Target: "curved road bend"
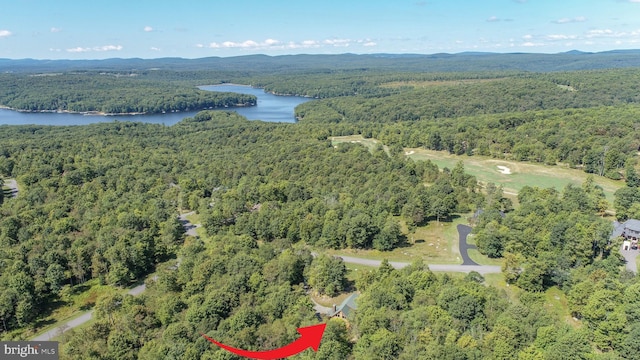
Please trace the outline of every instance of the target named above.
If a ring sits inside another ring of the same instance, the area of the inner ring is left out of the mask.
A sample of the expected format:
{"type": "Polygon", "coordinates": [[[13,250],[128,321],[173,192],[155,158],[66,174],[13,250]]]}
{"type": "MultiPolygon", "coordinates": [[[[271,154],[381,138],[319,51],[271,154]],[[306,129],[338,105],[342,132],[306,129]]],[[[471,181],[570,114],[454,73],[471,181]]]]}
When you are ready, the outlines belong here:
{"type": "MultiPolygon", "coordinates": [[[[74,319],[68,321],[62,325],[58,327],[49,330],[37,336],[32,338],[31,341],[48,341],[53,338],[54,338],[71,329],[81,325],[87,322],[92,318],[93,310],[91,310],[84,313],[80,316],[74,319]]],[[[147,285],[143,284],[131,289],[126,293],[135,297],[145,291],[147,285]]]]}
{"type": "MultiPolygon", "coordinates": [[[[54,338],[71,329],[79,326],[87,322],[92,318],[93,310],[91,310],[84,313],[80,316],[67,322],[60,326],[49,330],[36,336],[31,339],[33,341],[48,341],[53,338],[54,338]]],[[[198,224],[192,224],[185,218],[192,213],[188,213],[180,217],[180,219],[183,223],[188,236],[190,231],[195,232],[195,229],[202,225],[198,224]]],[[[127,294],[134,296],[136,296],[142,293],[146,290],[146,286],[144,283],[129,290],[127,294]]],[[[180,265],[181,259],[178,258],[176,265],[170,268],[175,270],[180,265]]],[[[151,279],[157,280],[157,276],[155,276],[151,279]]]]}
{"type": "Polygon", "coordinates": [[[459,248],[460,254],[463,260],[462,265],[479,265],[469,257],[468,252],[469,249],[475,249],[476,247],[475,245],[471,245],[467,243],[467,236],[472,232],[472,228],[466,225],[459,224],[457,226],[457,230],[459,234],[459,248]]]}

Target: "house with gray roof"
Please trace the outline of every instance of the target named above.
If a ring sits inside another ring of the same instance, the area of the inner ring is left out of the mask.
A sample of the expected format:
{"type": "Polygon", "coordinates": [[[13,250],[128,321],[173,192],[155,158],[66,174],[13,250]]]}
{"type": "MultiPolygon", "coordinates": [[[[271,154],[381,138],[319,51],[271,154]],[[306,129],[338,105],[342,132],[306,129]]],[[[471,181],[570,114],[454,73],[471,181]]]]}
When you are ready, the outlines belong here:
{"type": "Polygon", "coordinates": [[[344,319],[348,319],[354,314],[357,309],[357,304],[355,300],[358,298],[359,294],[357,293],[353,293],[348,297],[338,306],[334,305],[332,312],[328,313],[330,318],[338,317],[344,319]]]}
{"type": "Polygon", "coordinates": [[[611,238],[622,237],[627,241],[631,242],[632,247],[637,247],[640,236],[640,220],[630,219],[622,223],[614,222],[614,229],[611,238]]]}

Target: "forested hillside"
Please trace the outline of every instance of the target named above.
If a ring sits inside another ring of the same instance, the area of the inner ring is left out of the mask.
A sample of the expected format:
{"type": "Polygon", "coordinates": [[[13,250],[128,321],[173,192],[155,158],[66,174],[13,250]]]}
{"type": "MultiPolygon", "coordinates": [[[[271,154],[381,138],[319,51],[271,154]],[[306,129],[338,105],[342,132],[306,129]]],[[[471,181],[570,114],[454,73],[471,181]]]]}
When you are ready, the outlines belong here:
{"type": "Polygon", "coordinates": [[[5,203],[2,210],[0,239],[4,245],[2,256],[7,269],[0,279],[5,306],[2,316],[6,330],[24,327],[37,319],[36,314],[57,298],[64,287],[96,278],[103,284],[127,285],[150,272],[155,264],[174,256],[182,240],[182,228],[176,217],[178,207],[200,211],[207,233],[245,235],[255,241],[270,242],[276,239],[334,248],[362,248],[391,249],[403,241],[396,216],[402,214],[412,223],[421,224],[429,220],[446,219],[455,211],[468,211],[484,201],[474,182],[460,170],[442,174],[435,165],[406,161],[402,155],[389,156],[381,149],[372,153],[359,146],[350,144],[334,148],[321,134],[322,128],[252,122],[233,114],[222,112],[203,112],[172,127],[145,124],[117,123],[72,127],[1,127],[0,134],[3,145],[0,161],[0,171],[7,176],[14,176],[27,190],[24,195],[5,203]],[[425,179],[436,184],[428,189],[423,186],[425,179]]]}

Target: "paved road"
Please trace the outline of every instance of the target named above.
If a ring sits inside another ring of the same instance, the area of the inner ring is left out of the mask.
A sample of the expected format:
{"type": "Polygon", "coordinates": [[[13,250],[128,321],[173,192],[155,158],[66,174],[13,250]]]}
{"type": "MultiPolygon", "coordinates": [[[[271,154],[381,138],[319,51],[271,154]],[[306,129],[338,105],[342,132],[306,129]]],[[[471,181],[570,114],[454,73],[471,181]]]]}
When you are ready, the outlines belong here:
{"type": "Polygon", "coordinates": [[[470,258],[468,254],[468,249],[475,249],[476,247],[475,245],[471,245],[467,243],[467,236],[472,232],[472,228],[466,225],[458,224],[457,228],[459,235],[459,248],[460,254],[463,260],[462,265],[479,265],[470,258]]]}
{"type": "MultiPolygon", "coordinates": [[[[54,328],[31,339],[33,341],[47,341],[58,336],[71,329],[81,325],[87,322],[92,318],[93,310],[91,310],[84,313],[80,316],[72,320],[70,320],[58,327],[54,328]]],[[[135,296],[140,294],[146,290],[146,285],[142,284],[131,289],[126,293],[130,295],[135,296]]],[[[156,279],[158,277],[153,277],[156,279]]]]}
{"type": "MultiPolygon", "coordinates": [[[[481,265],[478,264],[471,259],[468,254],[468,250],[471,249],[476,248],[475,245],[469,245],[466,240],[472,228],[468,226],[459,224],[457,227],[459,234],[459,248],[461,256],[463,260],[463,264],[458,265],[452,264],[432,264],[428,265],[430,270],[436,272],[456,272],[467,273],[474,271],[483,274],[501,273],[501,266],[481,265]]],[[[376,267],[380,266],[381,261],[377,260],[365,259],[347,256],[340,256],[344,262],[376,267]]],[[[389,262],[390,265],[396,269],[400,269],[410,265],[410,263],[400,262],[389,262]]]]}
{"type": "MultiPolygon", "coordinates": [[[[31,339],[34,341],[47,341],[62,334],[63,333],[71,329],[81,325],[87,322],[92,318],[93,310],[86,312],[77,318],[68,321],[62,325],[39,335],[31,339]]],[[[180,220],[183,224],[188,234],[191,229],[195,232],[195,228],[199,227],[201,224],[192,224],[185,218],[193,213],[188,213],[180,216],[180,220]]],[[[134,296],[140,295],[142,293],[146,290],[146,284],[142,284],[129,290],[127,294],[134,296]]],[[[176,265],[170,268],[170,269],[176,270],[180,265],[182,259],[178,258],[176,265]]],[[[152,280],[156,281],[158,276],[153,276],[152,280]]]]}
{"type": "Polygon", "coordinates": [[[180,222],[182,223],[186,231],[186,235],[195,237],[198,236],[196,229],[202,226],[200,225],[202,224],[192,224],[188,219],[187,221],[187,216],[189,216],[195,214],[195,213],[196,212],[192,211],[191,212],[179,215],[178,217],[180,222]]]}
{"type": "MultiPolygon", "coordinates": [[[[428,266],[431,271],[438,272],[455,272],[468,273],[472,271],[475,271],[481,274],[501,273],[501,266],[479,265],[467,265],[445,264],[430,264],[428,266]]],[[[364,265],[366,266],[379,267],[382,261],[378,260],[366,259],[347,256],[340,256],[344,262],[349,263],[364,265]]],[[[401,269],[411,264],[410,263],[404,262],[396,262],[390,261],[389,264],[396,269],[401,269]]]]}
{"type": "Polygon", "coordinates": [[[11,197],[17,197],[19,189],[17,183],[15,179],[4,179],[4,185],[10,189],[10,193],[9,191],[11,197]]]}

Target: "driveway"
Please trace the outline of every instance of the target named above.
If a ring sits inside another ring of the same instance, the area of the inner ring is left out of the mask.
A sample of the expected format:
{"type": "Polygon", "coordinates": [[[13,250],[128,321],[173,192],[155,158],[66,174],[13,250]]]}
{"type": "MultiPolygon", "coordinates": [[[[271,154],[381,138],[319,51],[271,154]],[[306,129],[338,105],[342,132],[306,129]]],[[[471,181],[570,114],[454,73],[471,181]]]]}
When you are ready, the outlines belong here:
{"type": "Polygon", "coordinates": [[[621,246],[620,253],[623,257],[624,257],[626,265],[626,269],[634,273],[637,273],[637,268],[636,257],[640,254],[640,250],[623,250],[621,246]]]}
{"type": "Polygon", "coordinates": [[[476,245],[469,245],[467,242],[467,236],[472,232],[472,228],[466,225],[459,224],[457,226],[457,230],[459,234],[459,248],[460,254],[463,260],[462,266],[463,264],[464,266],[473,265],[477,266],[479,265],[470,258],[468,254],[468,249],[476,249],[476,245]]]}

